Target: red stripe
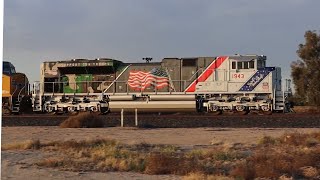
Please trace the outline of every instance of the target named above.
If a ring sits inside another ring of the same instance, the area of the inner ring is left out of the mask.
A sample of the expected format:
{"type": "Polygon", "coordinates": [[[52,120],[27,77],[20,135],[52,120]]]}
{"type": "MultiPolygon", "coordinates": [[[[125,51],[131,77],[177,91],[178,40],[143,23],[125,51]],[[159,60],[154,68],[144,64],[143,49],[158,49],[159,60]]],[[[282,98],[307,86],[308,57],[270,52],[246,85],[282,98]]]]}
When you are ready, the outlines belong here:
{"type": "Polygon", "coordinates": [[[185,91],[186,92],[195,92],[197,82],[203,82],[208,79],[208,78],[212,73],[213,75],[213,71],[221,66],[221,64],[229,57],[225,56],[220,56],[222,57],[217,57],[217,59],[213,61],[201,75],[194,81],[193,81],[191,85],[189,85],[185,91]]]}

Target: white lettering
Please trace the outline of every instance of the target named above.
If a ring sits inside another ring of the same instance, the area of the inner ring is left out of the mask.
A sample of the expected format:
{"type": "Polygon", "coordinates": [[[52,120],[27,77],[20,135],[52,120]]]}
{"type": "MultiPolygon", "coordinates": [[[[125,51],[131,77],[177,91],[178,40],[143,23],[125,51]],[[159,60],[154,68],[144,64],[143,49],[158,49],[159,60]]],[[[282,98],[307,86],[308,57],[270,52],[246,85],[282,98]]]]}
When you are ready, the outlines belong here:
{"type": "Polygon", "coordinates": [[[248,81],[248,86],[253,87],[257,85],[257,83],[259,83],[262,78],[263,80],[263,74],[260,74],[260,76],[253,77],[251,81],[249,83],[248,81]]]}

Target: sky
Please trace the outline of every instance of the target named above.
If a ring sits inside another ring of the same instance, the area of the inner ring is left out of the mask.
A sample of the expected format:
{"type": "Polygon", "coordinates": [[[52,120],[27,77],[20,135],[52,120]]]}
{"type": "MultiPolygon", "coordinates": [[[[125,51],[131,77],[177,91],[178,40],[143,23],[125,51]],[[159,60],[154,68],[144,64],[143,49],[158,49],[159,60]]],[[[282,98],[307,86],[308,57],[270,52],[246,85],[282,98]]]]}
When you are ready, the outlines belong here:
{"type": "Polygon", "coordinates": [[[15,65],[17,71],[26,73],[31,82],[40,80],[40,64],[44,61],[54,61],[81,58],[95,59],[101,57],[118,59],[127,62],[142,62],[142,57],[153,57],[154,61],[160,61],[166,57],[181,57],[214,56],[241,54],[251,54],[266,55],[268,59],[267,65],[281,67],[283,78],[290,78],[290,63],[298,59],[296,52],[300,43],[304,43],[304,33],[308,30],[320,30],[320,0],[200,0],[81,0],[4,0],[4,39],[3,50],[4,60],[9,60],[15,65]]]}

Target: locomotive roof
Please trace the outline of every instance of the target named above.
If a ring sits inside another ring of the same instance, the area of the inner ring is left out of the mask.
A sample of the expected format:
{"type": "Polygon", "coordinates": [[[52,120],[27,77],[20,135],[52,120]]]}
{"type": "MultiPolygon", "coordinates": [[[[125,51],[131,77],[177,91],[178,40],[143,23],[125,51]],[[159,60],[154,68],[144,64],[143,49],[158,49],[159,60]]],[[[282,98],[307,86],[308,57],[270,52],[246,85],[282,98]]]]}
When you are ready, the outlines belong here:
{"type": "MultiPolygon", "coordinates": [[[[141,64],[145,65],[148,64],[152,65],[156,65],[161,63],[161,61],[153,62],[145,63],[147,62],[126,62],[113,59],[109,58],[99,58],[95,59],[72,59],[68,60],[52,61],[44,61],[44,63],[86,63],[90,63],[109,62],[119,63],[128,64],[133,64],[137,65],[141,64]]],[[[236,54],[234,55],[226,55],[230,58],[238,60],[247,60],[252,58],[253,59],[257,59],[255,58],[261,59],[259,58],[266,60],[266,56],[262,55],[251,54],[243,55],[236,54]]],[[[207,58],[216,58],[220,56],[205,56],[201,57],[199,56],[197,57],[184,57],[180,58],[174,57],[168,57],[161,59],[163,60],[168,59],[175,60],[188,59],[207,58]]]]}
{"type": "Polygon", "coordinates": [[[148,62],[150,63],[142,62],[134,62],[132,63],[123,63],[126,65],[132,64],[133,65],[158,65],[162,63],[160,62],[148,62]]]}
{"type": "Polygon", "coordinates": [[[67,60],[51,61],[44,61],[44,63],[56,62],[63,63],[83,63],[98,62],[121,62],[121,61],[113,59],[107,58],[99,58],[95,59],[73,59],[67,60]]]}

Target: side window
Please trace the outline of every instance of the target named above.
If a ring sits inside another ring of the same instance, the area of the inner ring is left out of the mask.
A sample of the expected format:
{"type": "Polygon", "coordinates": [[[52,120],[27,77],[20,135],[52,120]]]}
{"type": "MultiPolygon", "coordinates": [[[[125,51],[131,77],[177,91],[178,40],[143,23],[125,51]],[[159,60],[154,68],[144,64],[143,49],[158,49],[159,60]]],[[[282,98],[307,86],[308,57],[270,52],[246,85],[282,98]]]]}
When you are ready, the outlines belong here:
{"type": "Polygon", "coordinates": [[[244,69],[249,69],[249,62],[247,61],[245,62],[244,63],[244,69]]]}
{"type": "Polygon", "coordinates": [[[182,66],[197,66],[197,59],[183,59],[182,64],[182,66]]]}
{"type": "Polygon", "coordinates": [[[243,63],[242,62],[239,62],[237,63],[238,69],[243,69],[243,63]]]}
{"type": "Polygon", "coordinates": [[[257,68],[261,68],[262,66],[262,61],[260,60],[258,60],[257,68]]]}
{"type": "Polygon", "coordinates": [[[234,60],[232,63],[232,69],[236,69],[236,62],[234,60]]]}
{"type": "Polygon", "coordinates": [[[250,69],[254,69],[254,61],[250,61],[249,63],[249,67],[250,69]]]}

